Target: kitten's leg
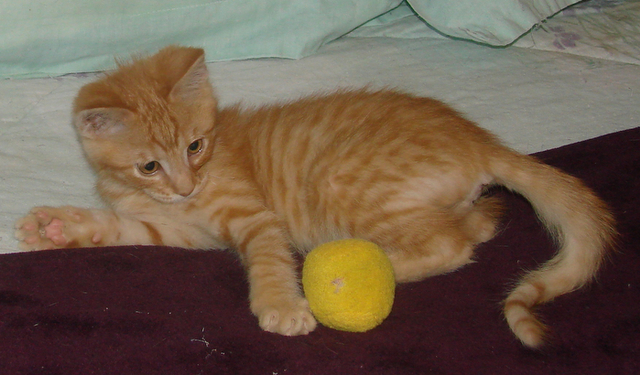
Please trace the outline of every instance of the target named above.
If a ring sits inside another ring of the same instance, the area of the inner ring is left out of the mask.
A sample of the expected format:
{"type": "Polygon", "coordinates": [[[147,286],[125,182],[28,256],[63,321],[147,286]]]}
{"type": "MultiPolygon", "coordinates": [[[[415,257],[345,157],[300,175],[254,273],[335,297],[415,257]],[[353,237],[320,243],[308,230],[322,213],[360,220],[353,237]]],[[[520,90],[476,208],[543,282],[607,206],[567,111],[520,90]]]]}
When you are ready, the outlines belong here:
{"type": "Polygon", "coordinates": [[[67,206],[63,207],[36,207],[26,216],[18,220],[15,225],[16,231],[15,235],[19,242],[20,248],[25,251],[60,248],[90,247],[116,245],[165,245],[189,247],[197,234],[181,231],[179,224],[165,225],[143,221],[133,218],[120,215],[111,210],[89,209],[67,206]]]}
{"type": "Polygon", "coordinates": [[[306,334],[314,330],[316,326],[316,321],[310,311],[307,300],[303,297],[298,280],[296,261],[292,253],[284,231],[280,222],[273,213],[262,208],[245,206],[244,209],[227,210],[229,216],[225,217],[231,238],[247,269],[250,288],[250,303],[252,312],[258,317],[261,328],[267,331],[289,336],[306,334]]]}
{"type": "Polygon", "coordinates": [[[493,237],[499,214],[499,202],[490,198],[483,198],[463,213],[446,210],[436,211],[421,207],[415,207],[400,214],[384,216],[385,222],[371,226],[367,238],[378,244],[386,250],[394,268],[397,282],[408,282],[421,280],[427,277],[452,271],[472,261],[473,249],[478,243],[487,241],[493,237]]]}
{"type": "Polygon", "coordinates": [[[461,222],[462,228],[467,234],[470,240],[475,244],[486,242],[493,238],[496,233],[496,228],[502,216],[504,209],[502,202],[499,198],[490,196],[483,196],[478,198],[468,212],[464,213],[461,222]]]}
{"type": "MultiPolygon", "coordinates": [[[[444,230],[437,233],[431,232],[430,238],[420,241],[413,240],[404,242],[404,248],[388,252],[389,258],[393,266],[397,283],[418,281],[428,277],[452,271],[471,262],[474,247],[474,243],[456,233],[444,230]]],[[[407,233],[408,237],[416,234],[407,233]]]]}

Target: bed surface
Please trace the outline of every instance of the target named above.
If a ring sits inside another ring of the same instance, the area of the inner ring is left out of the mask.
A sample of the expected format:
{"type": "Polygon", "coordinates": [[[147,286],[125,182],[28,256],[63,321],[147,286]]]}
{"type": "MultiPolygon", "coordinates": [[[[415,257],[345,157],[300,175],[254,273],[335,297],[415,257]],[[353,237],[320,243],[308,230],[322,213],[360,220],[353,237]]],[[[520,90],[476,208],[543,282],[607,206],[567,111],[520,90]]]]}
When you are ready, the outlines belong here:
{"type": "Polygon", "coordinates": [[[232,254],[219,251],[191,251],[161,247],[133,247],[57,250],[1,255],[0,264],[0,374],[116,374],[120,375],[277,374],[413,375],[417,374],[532,375],[551,374],[574,375],[636,375],[640,366],[640,204],[640,127],[536,154],[545,161],[579,177],[608,200],[617,216],[622,235],[617,253],[612,253],[594,284],[540,307],[538,311],[552,330],[549,344],[540,351],[527,350],[512,336],[499,310],[507,286],[524,269],[530,269],[552,256],[553,247],[527,202],[515,195],[497,191],[505,201],[509,212],[496,237],[476,249],[476,262],[450,274],[430,278],[421,282],[399,285],[391,314],[380,326],[366,333],[339,332],[322,326],[308,336],[288,337],[262,332],[248,309],[248,290],[242,266],[232,254]]]}
{"type": "Polygon", "coordinates": [[[521,198],[502,191],[510,211],[498,237],[478,249],[478,262],[452,274],[398,287],[393,313],[380,327],[366,334],[349,334],[320,327],[311,335],[292,339],[261,332],[248,310],[247,287],[239,261],[228,253],[151,247],[131,247],[18,253],[12,223],[35,205],[100,206],[93,189],[94,177],[84,159],[70,122],[70,105],[79,88],[101,73],[79,73],[50,78],[0,79],[0,370],[13,374],[196,374],[211,373],[258,374],[344,373],[355,374],[581,374],[636,374],[640,365],[640,257],[640,199],[640,0],[592,0],[564,10],[504,49],[446,37],[427,26],[404,5],[325,45],[315,53],[299,60],[269,59],[209,62],[210,76],[223,106],[241,101],[249,106],[295,99],[306,94],[344,87],[391,87],[445,101],[522,153],[536,153],[544,160],[582,178],[614,207],[622,233],[619,251],[613,255],[595,284],[543,307],[540,311],[558,335],[542,353],[525,350],[512,336],[498,309],[506,286],[524,268],[532,268],[550,257],[553,249],[530,208],[521,198]]]}

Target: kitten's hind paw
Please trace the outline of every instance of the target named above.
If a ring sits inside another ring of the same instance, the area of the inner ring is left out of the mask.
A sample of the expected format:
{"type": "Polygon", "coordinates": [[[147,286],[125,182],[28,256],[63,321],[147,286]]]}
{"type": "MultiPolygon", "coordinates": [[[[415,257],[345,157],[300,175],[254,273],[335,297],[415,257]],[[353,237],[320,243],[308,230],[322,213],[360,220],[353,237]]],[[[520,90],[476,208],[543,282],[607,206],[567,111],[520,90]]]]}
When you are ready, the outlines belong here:
{"type": "Polygon", "coordinates": [[[16,222],[15,227],[15,236],[19,241],[20,250],[26,251],[61,248],[88,246],[95,246],[102,238],[91,227],[91,214],[86,210],[73,207],[36,207],[27,215],[16,222]]]}
{"type": "Polygon", "coordinates": [[[266,331],[283,335],[288,336],[306,335],[314,330],[317,324],[309,308],[308,303],[305,299],[301,298],[297,301],[293,301],[285,303],[274,304],[273,306],[266,307],[256,314],[259,319],[260,327],[266,331]]]}

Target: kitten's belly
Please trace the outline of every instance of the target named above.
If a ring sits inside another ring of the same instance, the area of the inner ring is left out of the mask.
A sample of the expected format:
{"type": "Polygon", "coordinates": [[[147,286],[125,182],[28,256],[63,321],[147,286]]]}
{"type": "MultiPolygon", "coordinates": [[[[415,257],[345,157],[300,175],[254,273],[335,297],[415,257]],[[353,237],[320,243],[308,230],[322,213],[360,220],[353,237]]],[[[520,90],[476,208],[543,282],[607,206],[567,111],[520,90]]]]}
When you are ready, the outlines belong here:
{"type": "Polygon", "coordinates": [[[300,253],[305,254],[321,244],[335,240],[353,237],[343,229],[331,225],[327,225],[321,218],[312,218],[307,215],[304,217],[298,217],[298,220],[288,220],[288,226],[289,236],[293,246],[300,253]]]}

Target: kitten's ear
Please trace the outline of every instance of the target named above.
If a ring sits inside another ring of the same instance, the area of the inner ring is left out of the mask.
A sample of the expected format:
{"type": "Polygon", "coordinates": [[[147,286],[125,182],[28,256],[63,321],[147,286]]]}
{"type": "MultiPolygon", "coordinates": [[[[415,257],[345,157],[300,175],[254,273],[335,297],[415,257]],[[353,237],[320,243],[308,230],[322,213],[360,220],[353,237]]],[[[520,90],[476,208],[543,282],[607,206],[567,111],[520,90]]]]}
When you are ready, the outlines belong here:
{"type": "Polygon", "coordinates": [[[188,68],[185,73],[177,82],[171,90],[169,96],[170,101],[185,100],[192,100],[197,98],[203,94],[207,94],[211,95],[211,89],[209,81],[209,74],[205,63],[205,59],[202,50],[199,50],[200,54],[188,68]]]}
{"type": "Polygon", "coordinates": [[[119,108],[95,108],[80,111],[75,115],[74,122],[79,134],[83,137],[91,139],[103,138],[117,134],[125,130],[127,123],[131,121],[133,117],[133,113],[127,109],[119,108]]]}

